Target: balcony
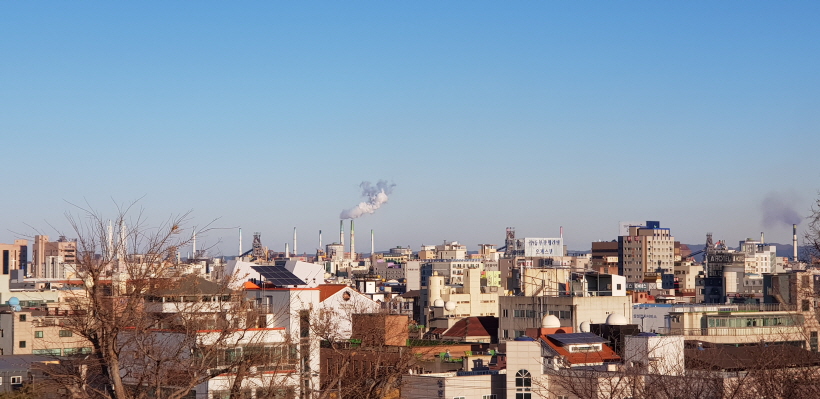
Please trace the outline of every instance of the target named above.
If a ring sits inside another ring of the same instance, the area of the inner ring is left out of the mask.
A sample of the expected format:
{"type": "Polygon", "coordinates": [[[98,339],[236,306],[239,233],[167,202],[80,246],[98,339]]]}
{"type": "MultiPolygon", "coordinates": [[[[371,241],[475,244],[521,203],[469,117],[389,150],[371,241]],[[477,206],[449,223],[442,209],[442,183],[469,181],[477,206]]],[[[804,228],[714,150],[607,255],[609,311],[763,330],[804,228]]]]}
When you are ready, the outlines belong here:
{"type": "Polygon", "coordinates": [[[767,342],[806,341],[805,330],[804,326],[772,326],[770,327],[758,326],[756,327],[719,327],[697,328],[661,328],[656,331],[662,335],[682,335],[688,340],[698,340],[707,342],[735,344],[756,343],[763,341],[767,342]]]}

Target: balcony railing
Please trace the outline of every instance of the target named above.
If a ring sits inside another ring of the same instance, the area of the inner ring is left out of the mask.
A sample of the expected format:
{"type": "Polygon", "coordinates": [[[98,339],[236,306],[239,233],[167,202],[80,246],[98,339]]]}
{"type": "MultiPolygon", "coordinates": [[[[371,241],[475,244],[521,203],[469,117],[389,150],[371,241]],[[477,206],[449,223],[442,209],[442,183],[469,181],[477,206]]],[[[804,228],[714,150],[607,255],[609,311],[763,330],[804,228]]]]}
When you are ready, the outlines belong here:
{"type": "Polygon", "coordinates": [[[771,335],[788,336],[792,336],[796,334],[802,334],[805,329],[801,326],[773,326],[769,327],[721,327],[699,328],[660,328],[655,330],[662,335],[704,336],[733,336],[737,337],[760,336],[771,335]]]}

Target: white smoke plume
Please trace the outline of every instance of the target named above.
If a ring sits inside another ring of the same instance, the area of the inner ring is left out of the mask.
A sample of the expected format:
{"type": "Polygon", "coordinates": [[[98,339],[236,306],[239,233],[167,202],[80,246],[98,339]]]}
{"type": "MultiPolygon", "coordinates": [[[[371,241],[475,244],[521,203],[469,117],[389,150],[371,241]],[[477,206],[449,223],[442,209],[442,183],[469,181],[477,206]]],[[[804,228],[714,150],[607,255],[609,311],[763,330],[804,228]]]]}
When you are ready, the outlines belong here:
{"type": "Polygon", "coordinates": [[[372,214],[382,205],[388,201],[388,195],[392,193],[392,189],[396,185],[380,179],[375,186],[366,180],[359,185],[362,190],[362,194],[367,200],[360,203],[356,206],[350,209],[342,211],[340,215],[340,219],[354,219],[366,214],[372,214]]]}

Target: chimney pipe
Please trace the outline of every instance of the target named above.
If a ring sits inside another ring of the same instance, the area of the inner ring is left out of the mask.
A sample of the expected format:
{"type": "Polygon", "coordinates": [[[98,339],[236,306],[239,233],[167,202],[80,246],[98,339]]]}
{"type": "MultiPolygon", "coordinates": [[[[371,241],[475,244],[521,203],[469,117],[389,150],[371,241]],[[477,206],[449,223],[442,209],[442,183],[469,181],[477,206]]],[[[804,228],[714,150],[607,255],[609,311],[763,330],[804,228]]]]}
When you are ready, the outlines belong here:
{"type": "Polygon", "coordinates": [[[294,227],[293,234],[293,250],[294,256],[298,256],[297,243],[297,229],[298,228],[294,227]]]}
{"type": "Polygon", "coordinates": [[[354,226],[354,222],[351,218],[350,225],[350,256],[352,260],[356,260],[355,245],[354,226]]]}
{"type": "Polygon", "coordinates": [[[797,229],[797,225],[793,223],[793,258],[795,262],[796,263],[798,259],[798,250],[797,229]]]}

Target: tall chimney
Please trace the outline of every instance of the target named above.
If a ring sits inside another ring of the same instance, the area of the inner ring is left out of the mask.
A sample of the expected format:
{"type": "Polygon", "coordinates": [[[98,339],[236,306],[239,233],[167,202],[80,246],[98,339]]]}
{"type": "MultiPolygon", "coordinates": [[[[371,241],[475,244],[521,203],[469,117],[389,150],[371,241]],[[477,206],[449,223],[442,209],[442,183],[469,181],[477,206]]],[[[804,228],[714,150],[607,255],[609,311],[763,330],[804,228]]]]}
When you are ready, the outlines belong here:
{"type": "Polygon", "coordinates": [[[294,227],[293,236],[293,250],[294,256],[298,256],[297,243],[297,232],[296,227],[294,227]]]}
{"type": "Polygon", "coordinates": [[[243,253],[242,246],[242,231],[240,226],[239,231],[239,251],[238,255],[240,258],[243,253]]]}
{"type": "Polygon", "coordinates": [[[763,244],[765,243],[764,238],[764,232],[761,232],[760,239],[760,243],[763,244]]]}
{"type": "Polygon", "coordinates": [[[290,256],[289,243],[285,243],[285,258],[289,258],[290,256]]]}
{"type": "Polygon", "coordinates": [[[192,248],[193,258],[195,259],[197,258],[196,251],[196,233],[193,234],[192,243],[192,248]]]}
{"type": "Polygon", "coordinates": [[[793,258],[795,262],[796,263],[798,259],[798,250],[797,229],[797,225],[793,223],[793,258]]]}
{"type": "Polygon", "coordinates": [[[371,228],[371,257],[374,253],[375,255],[374,237],[374,232],[371,228]]]}
{"type": "Polygon", "coordinates": [[[344,244],[345,242],[344,237],[344,233],[343,220],[340,220],[340,243],[342,247],[342,252],[344,252],[344,244]]]}
{"type": "Polygon", "coordinates": [[[321,251],[322,247],[322,230],[319,230],[319,238],[318,247],[321,251]]]}
{"type": "Polygon", "coordinates": [[[351,259],[356,259],[355,252],[355,246],[354,225],[354,221],[355,220],[351,219],[350,224],[350,255],[351,259]]]}
{"type": "Polygon", "coordinates": [[[109,260],[114,258],[114,254],[113,250],[114,246],[113,241],[113,228],[111,220],[109,220],[108,228],[107,245],[107,252],[106,256],[110,259],[109,260]]]}

